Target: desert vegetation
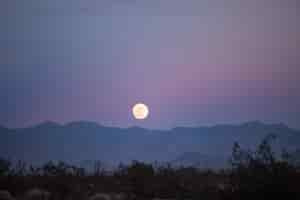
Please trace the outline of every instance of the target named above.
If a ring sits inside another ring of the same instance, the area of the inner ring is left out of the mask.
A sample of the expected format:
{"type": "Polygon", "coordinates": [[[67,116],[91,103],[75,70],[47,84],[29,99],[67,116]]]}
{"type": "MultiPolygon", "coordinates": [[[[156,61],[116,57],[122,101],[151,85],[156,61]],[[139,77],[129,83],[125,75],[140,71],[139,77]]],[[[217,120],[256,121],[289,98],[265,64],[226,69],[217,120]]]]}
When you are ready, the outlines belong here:
{"type": "Polygon", "coordinates": [[[124,165],[120,164],[118,168],[109,172],[101,166],[101,162],[95,162],[95,166],[93,171],[91,171],[62,162],[49,162],[39,167],[29,166],[21,161],[13,165],[8,160],[0,159],[0,199],[51,199],[55,200],[66,199],[91,200],[131,200],[170,199],[189,199],[230,200],[241,199],[245,200],[250,199],[271,199],[275,198],[286,199],[300,199],[300,170],[299,166],[291,162],[291,156],[284,151],[281,156],[275,155],[271,148],[270,142],[274,136],[267,136],[255,150],[244,149],[237,143],[234,144],[230,161],[232,168],[220,170],[206,170],[193,167],[177,167],[175,168],[168,164],[150,164],[137,161],[133,161],[130,165],[124,165]]]}

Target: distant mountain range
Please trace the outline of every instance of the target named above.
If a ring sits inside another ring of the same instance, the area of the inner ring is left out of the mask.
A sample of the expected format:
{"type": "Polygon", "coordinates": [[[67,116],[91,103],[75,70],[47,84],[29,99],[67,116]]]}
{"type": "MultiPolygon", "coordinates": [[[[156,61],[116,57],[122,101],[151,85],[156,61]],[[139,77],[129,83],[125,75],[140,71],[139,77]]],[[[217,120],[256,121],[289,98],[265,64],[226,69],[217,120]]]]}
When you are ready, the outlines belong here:
{"type": "Polygon", "coordinates": [[[300,147],[300,131],[290,128],[283,124],[265,124],[258,121],[249,122],[236,125],[218,125],[206,127],[196,127],[192,128],[184,127],[179,127],[169,130],[151,130],[137,127],[125,128],[106,127],[93,122],[79,121],[81,122],[74,122],[63,125],[52,122],[46,122],[32,127],[24,128],[11,129],[0,127],[0,156],[12,160],[23,160],[30,163],[38,164],[50,160],[60,160],[70,162],[77,162],[89,160],[100,160],[105,163],[116,164],[120,162],[127,163],[133,160],[137,160],[149,162],[157,161],[160,162],[169,162],[179,165],[195,165],[205,167],[224,165],[231,152],[233,144],[236,141],[246,148],[254,148],[266,135],[271,134],[278,135],[274,145],[276,149],[284,147],[287,149],[294,150],[300,147]]]}

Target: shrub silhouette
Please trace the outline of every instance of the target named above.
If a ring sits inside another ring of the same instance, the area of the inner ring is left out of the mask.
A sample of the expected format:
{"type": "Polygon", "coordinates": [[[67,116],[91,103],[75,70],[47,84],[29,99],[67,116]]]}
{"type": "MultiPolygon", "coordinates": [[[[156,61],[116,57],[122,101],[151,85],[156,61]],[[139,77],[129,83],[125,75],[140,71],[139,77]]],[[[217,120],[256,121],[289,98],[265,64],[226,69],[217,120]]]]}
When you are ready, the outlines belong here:
{"type": "Polygon", "coordinates": [[[231,200],[242,199],[244,200],[282,198],[280,199],[300,199],[300,190],[299,192],[300,178],[299,166],[289,163],[291,156],[286,151],[280,157],[272,151],[271,142],[275,139],[275,135],[269,135],[262,141],[254,151],[247,149],[243,149],[237,142],[233,146],[232,155],[230,160],[231,168],[218,171],[200,169],[193,167],[181,167],[175,168],[168,164],[149,164],[137,161],[133,161],[130,165],[121,165],[111,173],[105,170],[105,169],[100,161],[96,161],[94,165],[94,171],[90,172],[64,162],[49,162],[39,167],[28,166],[23,162],[19,161],[16,165],[12,165],[9,161],[0,159],[0,190],[8,191],[14,196],[18,197],[35,188],[51,193],[51,199],[74,199],[83,200],[97,198],[104,195],[108,195],[116,197],[120,196],[124,200],[148,200],[156,198],[173,199],[181,200],[186,199],[194,200],[199,199],[222,200],[231,200]]]}
{"type": "Polygon", "coordinates": [[[129,187],[130,193],[133,194],[134,198],[139,198],[137,199],[145,198],[149,198],[153,197],[153,191],[154,171],[152,165],[143,163],[137,161],[133,161],[132,165],[128,167],[126,171],[127,183],[129,187]]]}
{"type": "Polygon", "coordinates": [[[299,199],[299,189],[297,188],[300,183],[299,174],[296,168],[283,159],[277,158],[273,152],[272,152],[270,143],[275,137],[272,135],[268,135],[262,142],[254,152],[242,149],[238,143],[235,143],[233,149],[231,162],[232,166],[232,172],[230,178],[230,189],[226,190],[229,199],[269,199],[276,198],[299,199]]]}
{"type": "Polygon", "coordinates": [[[2,159],[0,159],[0,176],[8,175],[10,172],[11,164],[8,160],[2,159]]]}

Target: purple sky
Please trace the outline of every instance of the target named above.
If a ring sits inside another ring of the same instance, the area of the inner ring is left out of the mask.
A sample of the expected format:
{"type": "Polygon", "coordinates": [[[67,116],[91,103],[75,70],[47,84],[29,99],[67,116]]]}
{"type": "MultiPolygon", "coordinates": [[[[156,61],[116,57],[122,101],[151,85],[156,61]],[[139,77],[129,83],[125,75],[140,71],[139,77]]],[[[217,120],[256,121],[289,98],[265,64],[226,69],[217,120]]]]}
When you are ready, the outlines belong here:
{"type": "Polygon", "coordinates": [[[135,125],[151,128],[169,128],[177,126],[191,126],[221,123],[231,123],[253,120],[261,120],[267,122],[282,122],[300,129],[300,0],[128,0],[29,0],[24,1],[10,0],[0,0],[0,124],[10,127],[21,127],[49,120],[63,123],[75,120],[92,120],[104,125],[126,127],[135,125]],[[143,122],[134,120],[130,113],[132,104],[142,101],[150,107],[150,118],[143,122]]]}

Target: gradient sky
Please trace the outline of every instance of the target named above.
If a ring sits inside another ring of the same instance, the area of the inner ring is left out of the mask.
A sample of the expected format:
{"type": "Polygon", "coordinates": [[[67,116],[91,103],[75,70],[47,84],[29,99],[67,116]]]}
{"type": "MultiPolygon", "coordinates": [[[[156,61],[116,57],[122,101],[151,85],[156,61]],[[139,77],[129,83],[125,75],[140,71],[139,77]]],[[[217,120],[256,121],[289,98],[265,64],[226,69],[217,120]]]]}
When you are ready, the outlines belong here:
{"type": "Polygon", "coordinates": [[[48,120],[64,123],[76,120],[92,120],[104,125],[126,127],[135,125],[151,128],[169,128],[177,126],[191,126],[221,123],[232,123],[253,120],[261,120],[267,122],[281,122],[300,129],[300,0],[106,0],[0,0],[0,124],[10,127],[22,127],[48,120]],[[142,101],[150,106],[150,118],[143,122],[134,120],[130,113],[132,104],[142,101]]]}

